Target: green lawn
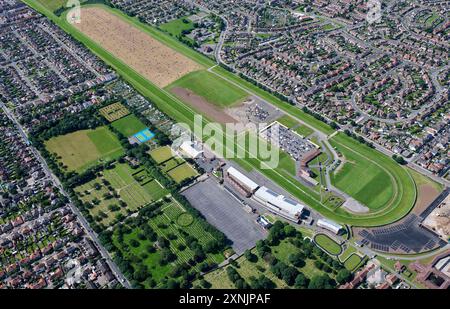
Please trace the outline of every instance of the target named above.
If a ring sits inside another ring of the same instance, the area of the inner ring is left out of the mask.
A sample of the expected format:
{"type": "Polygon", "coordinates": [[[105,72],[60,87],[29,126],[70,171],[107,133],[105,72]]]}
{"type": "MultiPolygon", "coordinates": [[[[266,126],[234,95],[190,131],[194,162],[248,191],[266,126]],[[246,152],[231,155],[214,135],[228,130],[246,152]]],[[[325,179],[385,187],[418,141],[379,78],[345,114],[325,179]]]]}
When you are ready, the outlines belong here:
{"type": "Polygon", "coordinates": [[[327,252],[331,254],[336,256],[342,253],[342,246],[332,239],[327,235],[323,234],[318,234],[314,236],[314,241],[323,249],[327,252]]]}
{"type": "Polygon", "coordinates": [[[163,24],[159,26],[159,28],[165,31],[166,31],[176,37],[182,34],[183,31],[186,31],[194,29],[194,25],[193,22],[186,17],[183,17],[163,24]]]}
{"type": "Polygon", "coordinates": [[[345,260],[344,265],[349,271],[353,271],[359,266],[362,261],[362,259],[359,255],[355,254],[353,254],[345,260]]]}
{"type": "Polygon", "coordinates": [[[414,182],[406,169],[398,164],[390,158],[374,150],[347,137],[344,134],[340,133],[330,140],[332,146],[344,155],[346,162],[343,168],[332,176],[332,181],[335,186],[352,196],[367,206],[373,211],[377,211],[382,209],[390,212],[395,211],[400,211],[405,214],[411,209],[415,202],[416,196],[416,188],[414,182]]]}
{"type": "Polygon", "coordinates": [[[287,115],[285,115],[277,119],[278,122],[283,125],[287,127],[287,128],[291,128],[299,124],[295,119],[287,115]]]}
{"type": "Polygon", "coordinates": [[[208,102],[223,108],[242,102],[248,95],[245,91],[225,81],[216,75],[204,70],[189,73],[165,88],[170,90],[175,87],[179,87],[191,90],[191,91],[207,100],[208,102]]]}
{"type": "Polygon", "coordinates": [[[163,146],[150,151],[150,154],[153,159],[158,164],[159,164],[168,160],[172,158],[173,156],[172,150],[171,150],[170,146],[163,146]]]}
{"type": "MultiPolygon", "coordinates": [[[[48,9],[53,12],[62,7],[65,7],[67,2],[69,1],[65,0],[38,0],[39,4],[40,3],[48,9]]],[[[84,1],[79,1],[82,2],[84,1]]]]}
{"type": "Polygon", "coordinates": [[[176,183],[180,183],[184,180],[193,177],[197,176],[198,174],[188,163],[184,163],[184,164],[178,166],[168,172],[168,174],[176,183]]]}
{"type": "Polygon", "coordinates": [[[122,134],[127,137],[129,137],[147,128],[147,126],[140,121],[134,114],[132,114],[118,120],[114,121],[111,125],[122,134]]]}
{"type": "Polygon", "coordinates": [[[388,171],[382,169],[376,162],[372,162],[368,160],[363,156],[352,149],[340,146],[332,141],[332,146],[337,147],[339,151],[345,158],[345,165],[337,172],[331,175],[332,182],[336,187],[345,192],[368,207],[372,210],[376,210],[385,207],[395,194],[395,184],[391,178],[388,171]]]}
{"type": "Polygon", "coordinates": [[[305,125],[301,125],[297,127],[293,130],[304,137],[306,137],[312,134],[314,131],[308,127],[304,126],[305,125]]]}
{"type": "Polygon", "coordinates": [[[291,129],[295,132],[305,137],[311,135],[314,131],[310,128],[304,125],[302,125],[295,119],[287,115],[285,115],[276,120],[279,122],[279,123],[291,129]]]}
{"type": "Polygon", "coordinates": [[[353,246],[349,245],[339,256],[339,260],[342,262],[343,262],[352,254],[357,252],[356,248],[353,246]]]}
{"type": "Polygon", "coordinates": [[[111,161],[123,155],[124,151],[115,135],[106,127],[100,127],[93,130],[83,130],[52,138],[44,143],[48,151],[57,155],[60,162],[66,167],[66,171],[74,171],[81,172],[101,161],[111,161]]]}

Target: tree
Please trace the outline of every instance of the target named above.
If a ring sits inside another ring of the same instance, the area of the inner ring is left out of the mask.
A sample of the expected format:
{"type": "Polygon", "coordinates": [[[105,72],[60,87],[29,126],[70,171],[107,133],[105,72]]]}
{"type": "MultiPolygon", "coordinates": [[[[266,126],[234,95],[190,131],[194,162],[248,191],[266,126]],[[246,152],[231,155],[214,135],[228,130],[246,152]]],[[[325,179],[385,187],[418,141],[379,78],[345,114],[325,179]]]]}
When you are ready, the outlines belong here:
{"type": "Polygon", "coordinates": [[[141,266],[134,272],[133,277],[133,279],[139,282],[141,282],[145,280],[149,277],[150,277],[150,274],[146,266],[141,266]]]}
{"type": "Polygon", "coordinates": [[[292,237],[296,234],[296,230],[292,225],[288,224],[284,227],[284,233],[286,237],[292,237]]]}
{"type": "Polygon", "coordinates": [[[342,284],[349,281],[351,279],[352,275],[350,271],[349,272],[346,268],[342,268],[344,269],[339,270],[336,276],[336,279],[339,284],[342,284]]]}
{"type": "Polygon", "coordinates": [[[258,259],[256,255],[252,253],[248,248],[244,253],[245,258],[249,261],[253,263],[255,263],[258,259]]]}
{"type": "Polygon", "coordinates": [[[131,246],[136,248],[139,247],[140,243],[136,240],[135,239],[131,239],[130,242],[130,244],[131,246]]]}
{"type": "Polygon", "coordinates": [[[312,278],[310,281],[308,285],[308,289],[332,289],[333,287],[333,281],[329,276],[325,274],[326,275],[317,275],[313,277],[312,278]]]}
{"type": "Polygon", "coordinates": [[[264,242],[266,241],[260,240],[256,242],[256,249],[258,253],[261,257],[263,257],[265,253],[270,253],[271,251],[270,247],[264,242]]]}
{"type": "Polygon", "coordinates": [[[286,236],[284,229],[284,224],[280,221],[276,221],[272,227],[270,229],[269,234],[267,238],[268,243],[273,246],[279,244],[279,242],[285,238],[286,236]]]}
{"type": "Polygon", "coordinates": [[[299,272],[296,268],[290,266],[288,267],[282,271],[282,277],[286,284],[290,286],[294,285],[295,280],[299,272]]]}
{"type": "Polygon", "coordinates": [[[295,279],[294,287],[295,286],[297,288],[306,288],[308,285],[308,279],[303,273],[299,273],[295,279]]]}
{"type": "Polygon", "coordinates": [[[299,252],[297,253],[290,254],[288,258],[290,263],[295,266],[300,268],[304,266],[305,265],[304,256],[302,253],[299,252]]]}
{"type": "Polygon", "coordinates": [[[280,279],[282,279],[284,271],[286,270],[288,266],[283,262],[282,261],[278,261],[277,263],[272,266],[271,267],[271,271],[280,279]]]}
{"type": "Polygon", "coordinates": [[[251,278],[250,276],[250,287],[253,289],[272,289],[276,288],[276,284],[264,275],[260,275],[260,277],[256,278],[252,276],[251,278]]]}

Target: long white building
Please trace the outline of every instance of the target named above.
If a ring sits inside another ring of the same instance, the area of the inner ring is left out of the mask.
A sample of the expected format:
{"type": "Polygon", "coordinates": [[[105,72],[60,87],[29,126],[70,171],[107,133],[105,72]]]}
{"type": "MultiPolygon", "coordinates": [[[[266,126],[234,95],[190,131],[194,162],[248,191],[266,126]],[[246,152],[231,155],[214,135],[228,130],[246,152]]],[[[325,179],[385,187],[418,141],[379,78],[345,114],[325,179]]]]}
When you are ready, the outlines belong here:
{"type": "Polygon", "coordinates": [[[295,222],[299,222],[302,213],[304,209],[304,206],[293,200],[275,192],[265,187],[261,187],[254,193],[253,198],[262,204],[267,208],[273,212],[285,218],[295,222]]]}
{"type": "Polygon", "coordinates": [[[254,193],[259,187],[259,185],[233,167],[229,167],[226,171],[228,177],[229,177],[234,181],[239,184],[240,188],[241,187],[250,194],[254,193]]]}
{"type": "Polygon", "coordinates": [[[326,219],[320,219],[316,222],[318,226],[328,230],[336,234],[338,234],[343,227],[340,225],[330,220],[326,219]]]}

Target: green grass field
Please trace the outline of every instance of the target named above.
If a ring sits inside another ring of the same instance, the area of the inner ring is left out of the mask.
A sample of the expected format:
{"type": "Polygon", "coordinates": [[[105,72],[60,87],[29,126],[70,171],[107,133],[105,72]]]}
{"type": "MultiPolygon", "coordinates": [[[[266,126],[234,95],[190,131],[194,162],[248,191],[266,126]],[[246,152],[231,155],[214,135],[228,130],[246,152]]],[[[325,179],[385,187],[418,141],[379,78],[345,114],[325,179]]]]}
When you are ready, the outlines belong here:
{"type": "Polygon", "coordinates": [[[311,135],[314,131],[310,128],[304,125],[302,125],[295,119],[287,115],[285,115],[277,119],[278,122],[283,125],[304,137],[311,135]]]}
{"type": "Polygon", "coordinates": [[[124,151],[115,135],[106,127],[100,127],[93,130],[83,130],[60,136],[55,137],[45,142],[45,146],[50,153],[54,153],[59,157],[58,160],[67,167],[66,171],[74,171],[81,172],[101,161],[109,161],[117,158],[123,155],[124,151]]]}
{"type": "Polygon", "coordinates": [[[176,37],[182,34],[183,31],[190,30],[194,29],[194,25],[193,22],[186,17],[183,17],[163,24],[159,26],[159,28],[171,34],[176,37]]]}
{"type": "Polygon", "coordinates": [[[176,183],[180,183],[184,180],[193,177],[197,176],[199,174],[187,163],[185,163],[178,166],[171,170],[167,173],[176,183]]]}
{"type": "Polygon", "coordinates": [[[393,179],[391,179],[388,171],[382,169],[378,163],[369,161],[365,157],[349,148],[344,147],[340,147],[336,144],[332,142],[333,146],[338,148],[339,152],[345,157],[345,165],[337,173],[333,173],[331,178],[334,185],[341,190],[350,195],[371,209],[375,211],[387,205],[388,203],[396,194],[393,179]]]}
{"type": "Polygon", "coordinates": [[[75,190],[79,196],[83,203],[92,204],[93,206],[89,211],[96,221],[105,226],[115,223],[117,215],[121,214],[125,216],[154,201],[158,200],[169,192],[155,181],[148,177],[146,183],[142,186],[132,175],[140,170],[134,170],[127,164],[116,164],[114,168],[104,170],[102,176],[78,187],[75,190]],[[116,211],[109,209],[110,205],[114,205],[121,206],[116,211]],[[105,194],[114,193],[115,191],[118,195],[118,197],[111,196],[106,198],[105,194]],[[103,182],[104,180],[108,182],[114,191],[111,191],[103,182]],[[120,200],[126,203],[125,207],[120,205],[120,200]],[[95,188],[96,184],[100,185],[99,190],[95,188]]]}
{"type": "Polygon", "coordinates": [[[318,234],[314,236],[314,240],[322,249],[331,254],[336,256],[342,253],[342,247],[337,242],[332,239],[327,235],[323,234],[318,234]]]}
{"type": "MultiPolygon", "coordinates": [[[[67,0],[38,0],[39,4],[40,3],[48,9],[53,12],[62,7],[65,7],[67,2],[67,0]]],[[[82,2],[81,0],[80,2],[82,2]]]]}
{"type": "Polygon", "coordinates": [[[332,146],[344,155],[346,162],[343,168],[335,174],[332,175],[332,181],[335,186],[354,197],[375,212],[382,209],[389,211],[401,211],[406,214],[414,205],[416,197],[416,188],[414,182],[406,169],[399,165],[392,159],[377,152],[368,147],[348,138],[344,134],[340,133],[330,140],[332,146]]]}
{"type": "Polygon", "coordinates": [[[172,158],[173,156],[171,149],[169,146],[164,146],[162,147],[161,147],[151,150],[149,154],[150,154],[153,159],[158,164],[159,164],[168,160],[172,158]]]}
{"type": "MultiPolygon", "coordinates": [[[[376,226],[386,224],[397,220],[407,214],[413,205],[415,198],[415,187],[411,185],[408,177],[396,177],[396,181],[400,187],[397,195],[390,207],[379,212],[365,215],[354,215],[340,209],[330,209],[320,203],[320,198],[310,189],[300,185],[289,173],[265,169],[261,169],[261,161],[256,159],[240,160],[235,160],[250,169],[256,169],[288,191],[295,197],[307,204],[331,219],[340,222],[360,226],[376,226]]],[[[127,80],[133,87],[146,97],[153,101],[159,109],[179,121],[192,125],[195,112],[188,106],[166,91],[157,87],[107,52],[100,46],[67,23],[64,16],[56,17],[44,7],[35,2],[28,0],[23,1],[46,15],[64,30],[83,43],[127,80]]],[[[218,66],[210,70],[219,77],[231,83],[237,84],[244,89],[261,97],[284,111],[290,115],[329,135],[335,131],[330,126],[297,108],[286,103],[248,82],[218,66]]],[[[184,54],[207,68],[215,65],[212,61],[174,39],[168,35],[150,26],[142,24],[135,18],[130,17],[117,10],[101,6],[127,21],[172,48],[184,54]]],[[[386,157],[371,149],[367,151],[368,156],[381,157],[381,162],[391,165],[390,161],[386,163],[386,157]]],[[[399,173],[403,173],[403,176],[408,175],[407,170],[397,166],[393,168],[399,173]],[[398,172],[398,168],[403,169],[398,172]]],[[[351,142],[351,138],[343,137],[347,142],[351,142]]],[[[204,118],[204,124],[208,123],[204,118]]]]}
{"type": "Polygon", "coordinates": [[[352,254],[357,252],[356,248],[353,246],[349,245],[339,256],[339,260],[342,262],[343,262],[352,254]]]}
{"type": "Polygon", "coordinates": [[[140,121],[135,115],[132,114],[120,119],[113,122],[112,121],[112,126],[122,134],[127,137],[129,137],[147,128],[147,126],[140,121]]]}
{"type": "Polygon", "coordinates": [[[167,87],[169,90],[175,87],[179,87],[191,90],[191,91],[207,100],[210,103],[222,108],[231,106],[238,103],[242,102],[248,95],[245,91],[225,81],[216,75],[206,71],[195,71],[184,76],[167,87]]]}
{"type": "Polygon", "coordinates": [[[363,259],[358,255],[357,254],[353,254],[345,260],[344,265],[349,271],[353,271],[359,266],[363,259]]]}

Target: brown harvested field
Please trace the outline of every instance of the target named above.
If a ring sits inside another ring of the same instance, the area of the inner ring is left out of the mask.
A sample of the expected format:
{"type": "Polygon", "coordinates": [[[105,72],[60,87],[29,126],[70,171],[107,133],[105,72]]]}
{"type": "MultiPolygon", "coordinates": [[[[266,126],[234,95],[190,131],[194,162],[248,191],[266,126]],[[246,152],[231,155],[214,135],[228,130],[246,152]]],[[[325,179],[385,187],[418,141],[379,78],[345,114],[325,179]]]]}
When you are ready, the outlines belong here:
{"type": "Polygon", "coordinates": [[[174,94],[180,99],[184,102],[188,103],[193,109],[206,116],[210,120],[219,123],[223,124],[230,123],[237,123],[237,120],[227,114],[221,109],[205,100],[203,97],[197,95],[191,91],[183,88],[177,87],[173,87],[170,91],[174,94]]]}
{"type": "Polygon", "coordinates": [[[416,204],[413,210],[413,213],[418,214],[422,213],[429,205],[440,193],[438,190],[431,185],[427,184],[423,184],[418,186],[417,191],[418,189],[418,194],[416,204]]]}
{"type": "Polygon", "coordinates": [[[100,45],[106,50],[129,66],[137,72],[161,88],[166,86],[188,73],[198,70],[202,68],[199,64],[166,46],[149,35],[123,20],[118,16],[101,8],[95,7],[81,8],[81,24],[74,23],[75,27],[100,45]]]}

